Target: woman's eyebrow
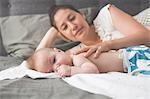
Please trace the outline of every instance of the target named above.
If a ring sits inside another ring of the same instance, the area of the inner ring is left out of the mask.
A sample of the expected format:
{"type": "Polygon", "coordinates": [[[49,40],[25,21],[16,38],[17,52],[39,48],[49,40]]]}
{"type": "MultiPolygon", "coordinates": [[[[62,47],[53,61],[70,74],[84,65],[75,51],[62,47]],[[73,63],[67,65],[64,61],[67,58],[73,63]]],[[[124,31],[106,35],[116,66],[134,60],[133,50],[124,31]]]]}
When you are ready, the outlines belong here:
{"type": "MultiPolygon", "coordinates": [[[[68,20],[72,14],[70,14],[72,13],[68,14],[67,19],[68,20]]],[[[64,25],[66,25],[63,23],[65,22],[61,23],[60,28],[64,25]]]]}

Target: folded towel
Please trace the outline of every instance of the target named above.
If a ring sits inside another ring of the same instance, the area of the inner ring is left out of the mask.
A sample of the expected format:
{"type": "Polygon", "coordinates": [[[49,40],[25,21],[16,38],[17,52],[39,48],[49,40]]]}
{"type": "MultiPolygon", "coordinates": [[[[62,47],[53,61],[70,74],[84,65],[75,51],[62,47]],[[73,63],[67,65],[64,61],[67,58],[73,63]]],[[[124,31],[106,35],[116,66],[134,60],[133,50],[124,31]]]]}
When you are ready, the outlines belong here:
{"type": "Polygon", "coordinates": [[[71,77],[66,78],[62,79],[69,84],[77,88],[90,92],[90,93],[101,94],[111,97],[114,99],[150,99],[150,77],[148,76],[134,76],[124,73],[114,72],[110,72],[112,73],[98,74],[78,74],[71,77]]]}
{"type": "Polygon", "coordinates": [[[10,79],[14,79],[21,78],[25,76],[27,76],[34,79],[39,78],[57,78],[61,76],[59,76],[54,73],[43,73],[32,70],[27,68],[27,62],[25,61],[23,61],[20,65],[13,67],[7,69],[0,72],[0,80],[10,79]]]}

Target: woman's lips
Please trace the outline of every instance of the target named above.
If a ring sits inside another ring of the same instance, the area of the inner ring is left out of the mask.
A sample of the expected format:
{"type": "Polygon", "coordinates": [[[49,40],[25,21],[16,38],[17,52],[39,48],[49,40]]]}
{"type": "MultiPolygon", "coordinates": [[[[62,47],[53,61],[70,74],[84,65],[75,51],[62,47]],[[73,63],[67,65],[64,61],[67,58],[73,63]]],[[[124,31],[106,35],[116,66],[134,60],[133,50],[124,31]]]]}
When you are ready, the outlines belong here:
{"type": "Polygon", "coordinates": [[[83,30],[82,26],[81,28],[79,28],[75,34],[75,37],[79,36],[82,32],[82,28],[83,30]]]}

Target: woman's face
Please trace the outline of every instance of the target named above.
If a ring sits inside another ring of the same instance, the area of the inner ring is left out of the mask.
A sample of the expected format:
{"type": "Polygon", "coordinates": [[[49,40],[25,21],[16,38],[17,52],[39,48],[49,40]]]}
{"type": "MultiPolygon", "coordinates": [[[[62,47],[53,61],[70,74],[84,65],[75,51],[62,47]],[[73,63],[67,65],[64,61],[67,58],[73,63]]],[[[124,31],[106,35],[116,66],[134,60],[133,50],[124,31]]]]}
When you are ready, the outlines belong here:
{"type": "Polygon", "coordinates": [[[90,29],[89,25],[85,19],[85,17],[81,14],[72,10],[68,9],[62,9],[58,10],[54,17],[54,18],[56,25],[57,29],[58,27],[59,32],[61,32],[64,36],[70,40],[77,41],[81,41],[81,42],[85,40],[87,37],[90,30],[90,29]]]}

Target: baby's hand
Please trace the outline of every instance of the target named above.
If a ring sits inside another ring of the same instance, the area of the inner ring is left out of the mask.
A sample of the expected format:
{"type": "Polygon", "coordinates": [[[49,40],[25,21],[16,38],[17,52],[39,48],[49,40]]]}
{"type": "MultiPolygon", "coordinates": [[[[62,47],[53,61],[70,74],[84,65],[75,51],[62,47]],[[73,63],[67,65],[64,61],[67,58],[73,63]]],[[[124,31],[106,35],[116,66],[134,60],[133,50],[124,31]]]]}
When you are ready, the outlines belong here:
{"type": "Polygon", "coordinates": [[[61,66],[57,68],[57,71],[58,75],[63,76],[61,77],[66,76],[70,76],[71,74],[71,66],[67,65],[61,65],[61,66]]]}

